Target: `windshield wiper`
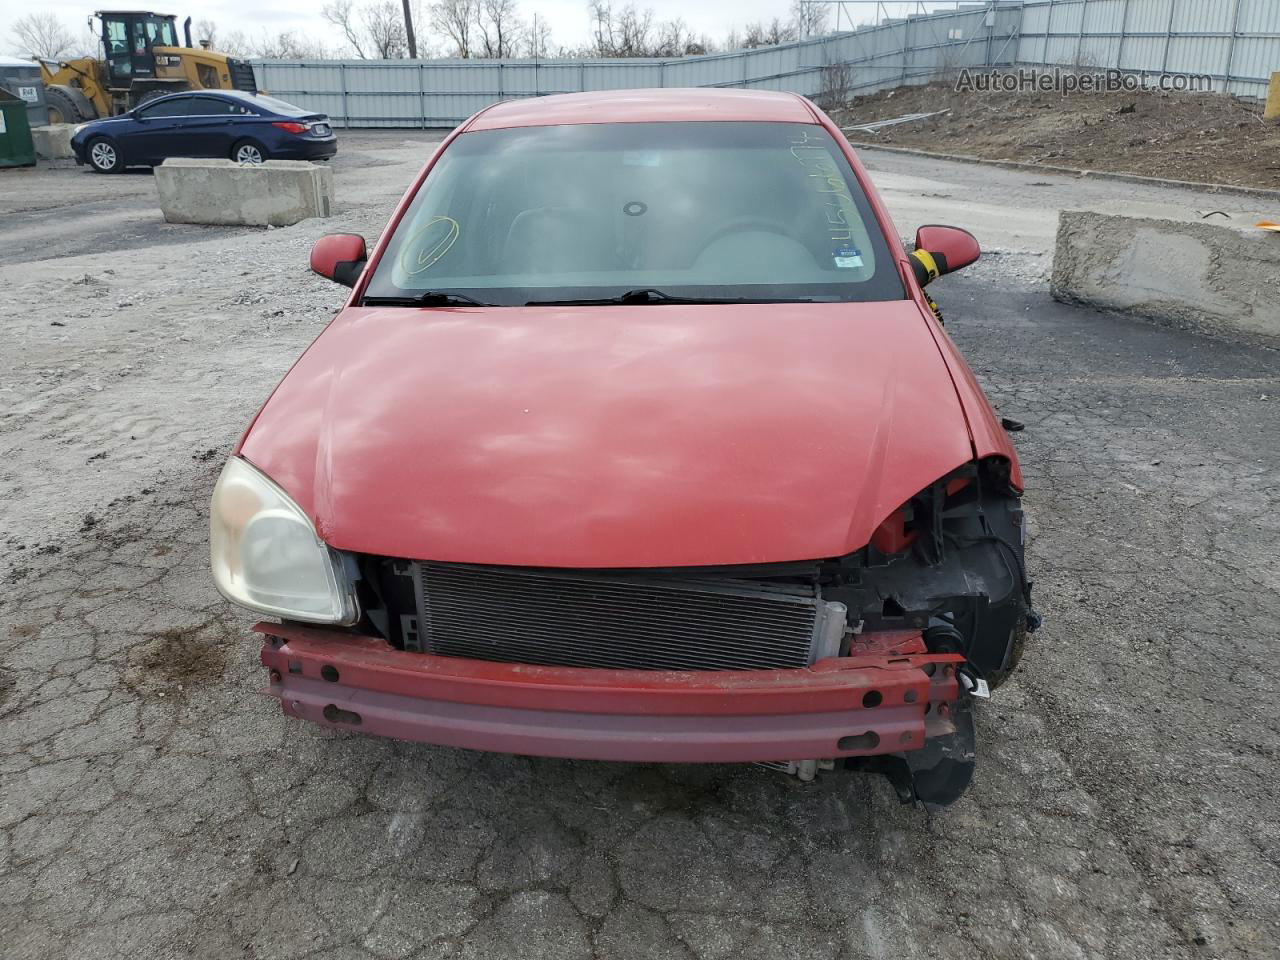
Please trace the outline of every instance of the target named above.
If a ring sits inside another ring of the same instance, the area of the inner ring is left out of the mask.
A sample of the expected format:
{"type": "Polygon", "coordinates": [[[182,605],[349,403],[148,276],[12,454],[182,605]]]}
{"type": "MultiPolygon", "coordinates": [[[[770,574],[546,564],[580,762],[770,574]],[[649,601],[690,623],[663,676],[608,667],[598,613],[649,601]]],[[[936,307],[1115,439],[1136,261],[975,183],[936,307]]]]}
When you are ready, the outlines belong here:
{"type": "Polygon", "coordinates": [[[426,291],[410,296],[367,296],[363,298],[362,305],[371,306],[420,306],[424,307],[441,306],[493,306],[495,305],[465,295],[443,291],[426,291]]]}
{"type": "Polygon", "coordinates": [[[657,289],[649,288],[641,288],[627,291],[617,296],[611,297],[555,300],[535,300],[526,302],[526,306],[557,306],[631,304],[740,304],[763,303],[800,303],[817,302],[810,298],[766,298],[744,297],[685,297],[669,294],[657,289]]]}

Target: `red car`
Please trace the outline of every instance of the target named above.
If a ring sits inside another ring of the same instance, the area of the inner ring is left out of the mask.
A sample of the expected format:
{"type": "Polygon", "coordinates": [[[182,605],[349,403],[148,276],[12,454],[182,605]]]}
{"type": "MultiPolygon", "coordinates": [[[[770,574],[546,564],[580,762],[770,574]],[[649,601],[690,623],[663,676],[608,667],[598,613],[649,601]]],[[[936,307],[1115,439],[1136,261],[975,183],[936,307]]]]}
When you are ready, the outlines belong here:
{"type": "Polygon", "coordinates": [[[765,92],[645,89],[497,103],[447,137],[407,193],[371,254],[360,236],[326,235],[311,252],[312,270],[354,288],[345,307],[284,378],[243,436],[213,493],[211,535],[213,578],[227,598],[279,621],[259,624],[270,688],[288,715],[329,726],[441,745],[531,755],[624,761],[768,763],[807,779],[832,766],[887,772],[904,799],[945,805],[968,785],[974,762],[973,696],[984,696],[1013,670],[1034,617],[1023,557],[1022,475],[1008,438],[922,291],[922,284],[979,257],[977,241],[956,227],[922,227],[909,255],[853,151],[829,118],[801,96],[765,92]]]}

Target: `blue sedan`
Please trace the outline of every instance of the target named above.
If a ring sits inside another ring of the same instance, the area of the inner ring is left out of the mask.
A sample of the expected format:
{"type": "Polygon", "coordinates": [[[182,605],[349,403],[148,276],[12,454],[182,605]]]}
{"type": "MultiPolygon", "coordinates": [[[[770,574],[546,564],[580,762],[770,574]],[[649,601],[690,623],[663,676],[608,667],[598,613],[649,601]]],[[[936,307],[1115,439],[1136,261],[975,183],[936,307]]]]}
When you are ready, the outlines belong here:
{"type": "Polygon", "coordinates": [[[98,173],[118,172],[128,166],[156,166],[171,157],[228,158],[241,163],[260,163],[267,159],[326,160],[337,152],[337,143],[327,117],[268,96],[235,91],[191,91],[154,98],[117,117],[92,121],[76,127],[70,142],[78,164],[87,164],[98,173]]]}

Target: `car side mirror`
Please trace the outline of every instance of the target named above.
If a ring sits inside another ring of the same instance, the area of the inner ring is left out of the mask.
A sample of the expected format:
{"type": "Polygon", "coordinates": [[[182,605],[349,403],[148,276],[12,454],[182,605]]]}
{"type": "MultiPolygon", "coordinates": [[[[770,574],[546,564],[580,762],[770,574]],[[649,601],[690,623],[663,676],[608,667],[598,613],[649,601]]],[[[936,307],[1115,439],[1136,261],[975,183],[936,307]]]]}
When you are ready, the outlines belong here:
{"type": "Polygon", "coordinates": [[[361,275],[367,259],[366,242],[362,236],[351,234],[331,234],[320,237],[313,246],[310,256],[310,269],[320,275],[348,287],[353,287],[361,275]]]}
{"type": "Polygon", "coordinates": [[[978,260],[981,255],[981,249],[975,237],[965,229],[942,225],[924,225],[918,229],[915,242],[916,250],[911,254],[912,266],[917,279],[922,287],[939,276],[959,270],[978,260]]]}

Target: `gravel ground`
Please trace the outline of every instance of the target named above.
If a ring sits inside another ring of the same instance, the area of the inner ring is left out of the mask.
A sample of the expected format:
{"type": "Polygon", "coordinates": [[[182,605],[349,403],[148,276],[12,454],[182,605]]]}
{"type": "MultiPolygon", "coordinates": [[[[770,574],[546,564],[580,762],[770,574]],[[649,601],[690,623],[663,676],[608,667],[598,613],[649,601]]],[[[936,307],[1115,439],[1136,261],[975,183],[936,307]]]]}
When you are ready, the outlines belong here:
{"type": "Polygon", "coordinates": [[[1280,189],[1280,123],[1262,119],[1263,101],[1220,94],[1198,94],[1151,91],[1061,94],[1057,92],[956,92],[954,80],[897,88],[857,98],[835,115],[841,124],[855,124],[947,110],[945,114],[882,129],[877,134],[854,133],[855,140],[917,148],[935,152],[1135,174],[1181,180],[1280,189]]]}
{"type": "Polygon", "coordinates": [[[1043,281],[1058,206],[1211,206],[1245,215],[1247,201],[890,157],[868,157],[901,229],[947,220],[972,226],[995,256],[936,287],[951,330],[1002,413],[1027,421],[1017,440],[1027,477],[1037,603],[1047,618],[1016,677],[981,709],[979,777],[963,802],[936,817],[899,805],[882,780],[831,775],[806,786],[757,767],[630,766],[483,755],[321,731],[284,718],[265,697],[247,617],[219,599],[207,578],[205,504],[225,454],[262,399],[340,303],[343,290],[305,272],[306,252],[316,235],[349,228],[374,235],[430,144],[399,133],[344,137],[335,218],[267,232],[164,226],[144,175],[104,179],[70,168],[23,173],[0,203],[0,228],[20,253],[0,265],[5,345],[0,366],[0,951],[6,959],[71,957],[696,958],[1276,957],[1280,930],[1277,685],[1272,659],[1279,619],[1280,355],[1051,303],[1043,281]]]}

